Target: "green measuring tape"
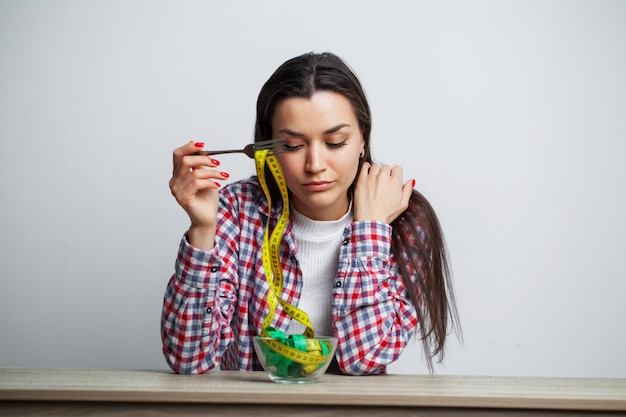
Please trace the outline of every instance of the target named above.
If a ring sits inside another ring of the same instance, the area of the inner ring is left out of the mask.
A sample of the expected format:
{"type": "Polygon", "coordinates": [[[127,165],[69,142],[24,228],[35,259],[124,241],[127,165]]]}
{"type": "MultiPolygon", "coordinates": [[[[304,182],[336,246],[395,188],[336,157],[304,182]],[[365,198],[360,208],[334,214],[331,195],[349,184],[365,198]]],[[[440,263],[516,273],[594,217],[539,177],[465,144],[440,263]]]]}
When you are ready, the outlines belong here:
{"type": "Polygon", "coordinates": [[[264,233],[264,238],[262,252],[262,259],[267,279],[270,284],[268,295],[269,313],[264,319],[262,332],[261,336],[271,338],[262,342],[266,357],[267,366],[276,366],[278,376],[285,377],[305,376],[313,372],[329,360],[330,344],[324,341],[306,340],[314,337],[314,330],[306,313],[285,301],[281,298],[283,283],[283,277],[280,259],[280,244],[288,222],[289,214],[289,204],[287,188],[283,173],[277,158],[269,149],[255,152],[256,169],[259,182],[268,201],[268,213],[271,212],[272,204],[271,198],[265,177],[265,167],[267,166],[275,180],[280,192],[283,203],[283,210],[276,225],[270,235],[269,226],[269,215],[264,233]],[[280,304],[284,311],[306,327],[304,334],[286,336],[284,332],[271,327],[277,305],[280,304]]]}

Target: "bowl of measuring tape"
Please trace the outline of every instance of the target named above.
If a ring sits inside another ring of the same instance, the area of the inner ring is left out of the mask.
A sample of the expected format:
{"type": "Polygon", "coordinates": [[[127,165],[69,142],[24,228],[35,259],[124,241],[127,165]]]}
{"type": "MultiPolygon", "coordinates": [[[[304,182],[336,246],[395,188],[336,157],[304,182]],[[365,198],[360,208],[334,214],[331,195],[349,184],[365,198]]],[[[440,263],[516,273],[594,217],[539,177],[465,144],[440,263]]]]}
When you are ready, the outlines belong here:
{"type": "Polygon", "coordinates": [[[337,337],[320,337],[308,338],[304,335],[299,334],[286,336],[283,332],[270,330],[267,336],[258,336],[253,339],[255,351],[264,369],[272,381],[279,383],[307,383],[316,382],[325,373],[333,358],[337,347],[337,337]]]}

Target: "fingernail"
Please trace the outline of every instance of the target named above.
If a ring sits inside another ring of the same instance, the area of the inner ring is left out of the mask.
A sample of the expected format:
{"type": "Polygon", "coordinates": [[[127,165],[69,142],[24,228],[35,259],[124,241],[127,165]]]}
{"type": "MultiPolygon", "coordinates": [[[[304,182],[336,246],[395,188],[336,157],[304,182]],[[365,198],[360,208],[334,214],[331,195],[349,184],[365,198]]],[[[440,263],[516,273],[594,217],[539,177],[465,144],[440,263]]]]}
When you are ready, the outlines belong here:
{"type": "Polygon", "coordinates": [[[229,178],[229,174],[225,172],[220,172],[221,176],[225,178],[229,178]]]}
{"type": "Polygon", "coordinates": [[[204,142],[195,142],[194,145],[197,148],[203,148],[204,146],[204,142]]]}
{"type": "Polygon", "coordinates": [[[219,188],[220,186],[220,184],[216,182],[214,182],[215,186],[219,188]]]}
{"type": "Polygon", "coordinates": [[[414,178],[412,181],[412,188],[414,188],[415,187],[416,181],[414,178]]]}
{"type": "Polygon", "coordinates": [[[219,161],[215,159],[211,159],[211,162],[215,165],[219,165],[220,163],[219,161]]]}

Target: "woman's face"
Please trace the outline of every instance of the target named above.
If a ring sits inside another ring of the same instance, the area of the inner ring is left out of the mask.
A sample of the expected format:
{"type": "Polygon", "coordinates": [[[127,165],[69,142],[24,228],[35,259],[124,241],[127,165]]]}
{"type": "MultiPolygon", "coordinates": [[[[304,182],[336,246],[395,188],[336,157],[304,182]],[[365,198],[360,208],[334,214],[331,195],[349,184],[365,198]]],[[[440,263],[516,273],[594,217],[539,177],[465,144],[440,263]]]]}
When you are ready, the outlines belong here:
{"type": "Polygon", "coordinates": [[[286,182],[291,194],[291,201],[296,210],[314,220],[337,220],[345,214],[349,207],[348,190],[355,178],[360,162],[360,155],[365,145],[358,121],[349,100],[341,94],[328,91],[318,91],[310,98],[295,97],[286,99],[278,103],[274,111],[272,122],[273,137],[286,139],[287,152],[279,154],[278,158],[284,173],[286,182]]]}

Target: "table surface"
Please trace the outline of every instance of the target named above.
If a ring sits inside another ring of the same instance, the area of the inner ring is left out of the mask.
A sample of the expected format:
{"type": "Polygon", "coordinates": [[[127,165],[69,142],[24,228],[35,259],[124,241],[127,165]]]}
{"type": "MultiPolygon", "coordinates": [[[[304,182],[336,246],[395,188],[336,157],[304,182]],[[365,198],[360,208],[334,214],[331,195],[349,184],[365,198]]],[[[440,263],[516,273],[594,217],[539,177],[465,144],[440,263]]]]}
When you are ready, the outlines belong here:
{"type": "Polygon", "coordinates": [[[263,372],[214,371],[201,375],[178,375],[165,371],[133,370],[20,368],[0,368],[0,401],[62,401],[191,403],[218,404],[281,404],[348,405],[390,407],[430,407],[577,410],[626,411],[626,379],[554,378],[426,375],[386,375],[359,377],[325,374],[319,382],[303,385],[273,384],[263,372]]]}

